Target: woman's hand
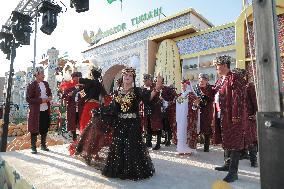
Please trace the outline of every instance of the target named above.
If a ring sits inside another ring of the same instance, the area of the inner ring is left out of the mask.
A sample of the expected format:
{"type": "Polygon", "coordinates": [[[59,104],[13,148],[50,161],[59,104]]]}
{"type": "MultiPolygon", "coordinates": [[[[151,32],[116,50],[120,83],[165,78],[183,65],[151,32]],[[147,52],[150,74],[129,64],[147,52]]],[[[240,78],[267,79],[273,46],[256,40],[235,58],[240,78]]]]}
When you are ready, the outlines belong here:
{"type": "Polygon", "coordinates": [[[255,121],[256,119],[256,115],[251,115],[250,117],[249,115],[249,120],[255,121]]]}

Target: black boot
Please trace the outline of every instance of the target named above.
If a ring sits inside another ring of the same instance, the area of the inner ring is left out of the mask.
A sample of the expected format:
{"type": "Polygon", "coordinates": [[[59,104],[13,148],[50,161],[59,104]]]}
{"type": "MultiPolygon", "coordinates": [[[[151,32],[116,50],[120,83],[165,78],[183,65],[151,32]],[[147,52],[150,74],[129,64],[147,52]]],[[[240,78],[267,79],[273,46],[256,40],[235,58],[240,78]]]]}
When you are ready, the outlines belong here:
{"type": "Polygon", "coordinates": [[[165,145],[168,140],[168,136],[166,131],[164,131],[164,141],[160,143],[163,144],[165,145]]]}
{"type": "Polygon", "coordinates": [[[71,131],[72,135],[72,140],[75,141],[77,140],[77,136],[76,131],[71,131]]]}
{"type": "Polygon", "coordinates": [[[242,150],[240,152],[240,160],[246,159],[250,159],[249,158],[248,150],[246,149],[242,150]]]}
{"type": "Polygon", "coordinates": [[[49,151],[49,150],[46,145],[46,141],[47,133],[43,133],[45,134],[41,134],[41,150],[45,151],[49,151]]]}
{"type": "Polygon", "coordinates": [[[257,145],[252,145],[254,146],[249,147],[249,153],[251,165],[251,167],[258,167],[257,158],[257,154],[258,148],[257,150],[257,145]]]}
{"type": "Polygon", "coordinates": [[[205,142],[205,140],[204,137],[205,139],[204,135],[199,135],[197,139],[198,141],[197,142],[201,144],[204,144],[205,142]]]}
{"type": "Polygon", "coordinates": [[[238,151],[231,151],[231,162],[229,167],[229,171],[227,175],[223,180],[229,183],[231,182],[235,182],[233,181],[238,180],[238,167],[240,156],[240,152],[238,151]]]}
{"type": "Polygon", "coordinates": [[[166,137],[167,139],[165,143],[165,146],[170,146],[171,144],[171,137],[172,139],[171,132],[169,131],[166,132],[166,137]]]}
{"type": "Polygon", "coordinates": [[[162,130],[158,131],[157,136],[157,142],[154,148],[152,149],[155,150],[159,150],[161,146],[160,147],[161,143],[162,131],[160,131],[162,130]]]}
{"type": "Polygon", "coordinates": [[[172,135],[172,131],[169,125],[169,128],[167,132],[166,131],[168,138],[168,139],[165,145],[166,146],[170,146],[171,145],[172,135]]]}
{"type": "Polygon", "coordinates": [[[147,134],[146,141],[146,146],[148,147],[152,147],[152,141],[151,143],[152,139],[152,135],[151,134],[147,134]]]}
{"type": "Polygon", "coordinates": [[[220,171],[229,171],[229,166],[231,161],[230,157],[230,153],[231,154],[229,150],[224,150],[224,165],[220,167],[215,167],[215,170],[220,171]]]}
{"type": "Polygon", "coordinates": [[[33,154],[37,154],[36,144],[37,140],[37,134],[31,134],[31,151],[32,149],[31,153],[33,154]]]}
{"type": "Polygon", "coordinates": [[[204,152],[209,152],[210,140],[210,135],[204,134],[204,152]]]}

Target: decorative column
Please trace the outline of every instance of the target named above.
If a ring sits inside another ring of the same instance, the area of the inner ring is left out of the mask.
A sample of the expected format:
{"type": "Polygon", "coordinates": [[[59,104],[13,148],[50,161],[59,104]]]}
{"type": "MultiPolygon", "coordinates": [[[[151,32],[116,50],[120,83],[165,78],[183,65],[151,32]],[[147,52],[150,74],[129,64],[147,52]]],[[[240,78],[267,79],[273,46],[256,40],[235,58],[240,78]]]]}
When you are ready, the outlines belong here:
{"type": "Polygon", "coordinates": [[[14,80],[14,84],[12,90],[12,95],[13,103],[19,105],[23,103],[24,99],[23,98],[25,97],[21,96],[22,91],[25,90],[25,77],[26,73],[23,71],[19,71],[15,73],[14,80]]]}
{"type": "Polygon", "coordinates": [[[25,95],[26,87],[25,82],[26,84],[26,72],[24,71],[18,71],[20,72],[16,72],[14,78],[14,83],[12,91],[12,96],[14,107],[14,108],[10,110],[14,110],[14,114],[15,118],[18,117],[22,117],[26,116],[27,112],[25,108],[24,109],[26,102],[25,95]]]}
{"type": "Polygon", "coordinates": [[[25,84],[26,88],[30,82],[31,83],[34,79],[32,70],[33,68],[33,67],[28,67],[26,71],[26,86],[25,84]]]}
{"type": "Polygon", "coordinates": [[[45,72],[47,78],[46,78],[48,82],[51,89],[52,94],[53,98],[52,102],[55,103],[59,103],[58,91],[57,86],[57,82],[55,72],[56,74],[56,69],[58,66],[58,60],[59,50],[57,50],[53,47],[47,51],[48,59],[48,68],[45,72]]]}

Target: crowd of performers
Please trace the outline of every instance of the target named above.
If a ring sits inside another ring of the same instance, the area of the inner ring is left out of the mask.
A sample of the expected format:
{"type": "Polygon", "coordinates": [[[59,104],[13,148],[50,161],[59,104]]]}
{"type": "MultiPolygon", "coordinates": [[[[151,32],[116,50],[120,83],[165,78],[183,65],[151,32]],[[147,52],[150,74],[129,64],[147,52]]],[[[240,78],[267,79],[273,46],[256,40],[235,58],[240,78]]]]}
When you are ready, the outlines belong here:
{"type": "MultiPolygon", "coordinates": [[[[238,179],[238,163],[248,150],[252,168],[257,166],[257,138],[255,117],[257,108],[255,89],[253,82],[249,82],[244,70],[238,69],[230,70],[231,56],[224,55],[217,57],[214,61],[219,78],[214,85],[210,85],[208,74],[199,73],[199,84],[192,86],[190,80],[181,80],[181,86],[182,92],[178,94],[173,86],[165,86],[161,75],[154,78],[149,74],[143,74],[144,83],[143,87],[136,87],[135,82],[136,73],[134,68],[126,68],[122,70],[121,78],[116,81],[116,89],[107,94],[102,83],[101,70],[97,68],[91,69],[90,78],[82,78],[81,72],[73,72],[71,81],[63,83],[60,88],[63,92],[62,98],[65,102],[67,109],[67,128],[72,134],[73,143],[69,147],[70,154],[82,159],[88,164],[101,170],[103,175],[107,177],[136,180],[150,177],[156,172],[147,149],[159,150],[162,144],[169,147],[174,142],[178,154],[190,156],[196,153],[197,143],[202,137],[204,145],[204,152],[209,152],[209,145],[222,145],[224,152],[224,166],[214,168],[219,171],[228,171],[227,175],[223,180],[227,182],[233,182],[238,179]],[[153,136],[156,136],[156,145],[152,145],[153,136]],[[76,129],[81,130],[77,139],[76,129]]],[[[35,70],[34,74],[37,80],[29,85],[27,95],[27,100],[30,104],[29,129],[32,135],[32,153],[36,153],[36,134],[42,134],[42,149],[48,151],[45,142],[48,124],[43,123],[49,121],[49,103],[51,95],[48,83],[43,81],[44,76],[42,70],[35,70]]]]}

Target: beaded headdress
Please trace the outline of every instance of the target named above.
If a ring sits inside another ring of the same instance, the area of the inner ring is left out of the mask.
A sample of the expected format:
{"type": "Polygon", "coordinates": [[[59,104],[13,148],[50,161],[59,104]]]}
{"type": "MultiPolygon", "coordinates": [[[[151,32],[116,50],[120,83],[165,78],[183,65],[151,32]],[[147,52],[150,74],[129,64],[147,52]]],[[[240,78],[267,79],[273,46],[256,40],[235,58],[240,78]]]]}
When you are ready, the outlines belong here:
{"type": "Polygon", "coordinates": [[[131,73],[133,76],[134,78],[136,75],[135,69],[131,68],[133,67],[127,67],[129,68],[124,68],[122,71],[122,75],[125,75],[127,73],[131,73]]]}

